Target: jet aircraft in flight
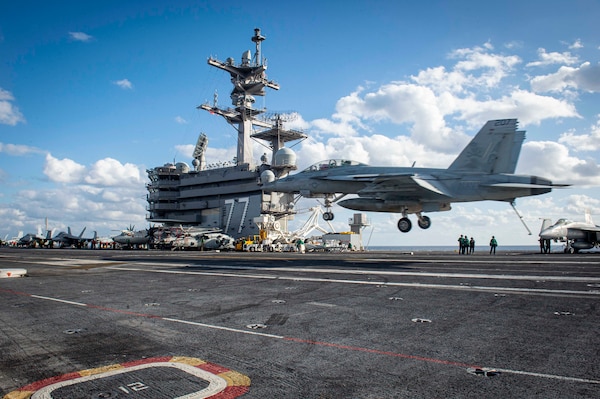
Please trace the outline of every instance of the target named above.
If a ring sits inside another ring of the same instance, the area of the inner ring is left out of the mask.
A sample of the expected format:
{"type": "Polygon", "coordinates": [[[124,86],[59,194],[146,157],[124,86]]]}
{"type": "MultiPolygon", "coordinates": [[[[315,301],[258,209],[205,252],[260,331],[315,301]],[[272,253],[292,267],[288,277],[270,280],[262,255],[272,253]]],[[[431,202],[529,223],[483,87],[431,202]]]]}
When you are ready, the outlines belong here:
{"type": "Polygon", "coordinates": [[[490,200],[509,202],[513,207],[516,198],[547,193],[555,187],[569,186],[564,184],[553,184],[550,180],[535,176],[514,174],[525,135],[525,131],[517,131],[517,119],[489,120],[447,169],[431,168],[371,166],[355,161],[334,159],[317,163],[299,173],[276,179],[271,174],[263,179],[263,191],[293,193],[312,198],[324,198],[326,210],[322,218],[332,220],[334,216],[330,209],[333,203],[352,210],[401,213],[402,217],[397,224],[400,232],[409,232],[413,225],[407,216],[412,213],[417,215],[419,228],[428,229],[432,222],[423,212],[450,211],[452,202],[468,202],[490,200]],[[359,197],[341,200],[345,195],[354,194],[359,197]]]}
{"type": "Polygon", "coordinates": [[[600,245],[600,227],[594,224],[590,213],[586,210],[585,218],[585,222],[579,222],[570,220],[563,218],[559,219],[555,224],[549,225],[545,222],[550,219],[545,219],[539,235],[540,239],[566,242],[565,252],[576,253],[582,249],[590,249],[600,245]]]}

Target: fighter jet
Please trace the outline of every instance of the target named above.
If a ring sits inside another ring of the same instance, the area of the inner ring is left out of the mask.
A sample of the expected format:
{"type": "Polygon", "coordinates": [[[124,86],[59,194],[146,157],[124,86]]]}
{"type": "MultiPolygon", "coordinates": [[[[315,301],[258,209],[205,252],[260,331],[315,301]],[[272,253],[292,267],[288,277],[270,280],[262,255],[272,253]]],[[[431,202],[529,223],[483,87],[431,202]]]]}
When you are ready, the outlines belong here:
{"type": "Polygon", "coordinates": [[[20,238],[17,243],[18,246],[29,247],[44,247],[53,241],[51,237],[52,231],[47,229],[46,236],[43,235],[41,227],[38,227],[37,233],[29,233],[20,238]]]}
{"type": "Polygon", "coordinates": [[[96,232],[94,232],[94,237],[88,238],[84,238],[83,235],[86,229],[85,226],[78,236],[73,235],[69,226],[67,232],[63,231],[59,233],[51,239],[54,243],[57,243],[58,247],[63,248],[73,247],[82,248],[86,242],[91,242],[97,238],[96,232]]]}
{"type": "Polygon", "coordinates": [[[413,226],[407,215],[413,213],[417,215],[419,228],[428,229],[432,220],[422,212],[450,211],[452,202],[467,202],[493,200],[510,202],[513,207],[516,198],[547,193],[555,187],[569,186],[564,184],[553,184],[550,180],[535,176],[514,174],[525,133],[517,130],[517,119],[489,120],[447,169],[406,167],[376,167],[354,161],[334,159],[317,163],[299,173],[276,179],[271,176],[265,176],[262,189],[266,192],[295,193],[305,197],[324,198],[326,210],[322,218],[332,220],[334,216],[330,209],[333,203],[349,209],[362,211],[395,212],[403,214],[397,225],[401,232],[409,232],[413,226]],[[348,194],[357,194],[357,198],[341,199],[348,194]]]}
{"type": "Polygon", "coordinates": [[[600,246],[600,226],[595,225],[592,220],[590,212],[586,210],[585,218],[585,222],[579,222],[570,220],[563,218],[559,219],[555,224],[548,226],[543,224],[539,235],[542,240],[553,240],[556,242],[560,241],[565,242],[566,246],[564,251],[570,253],[576,253],[583,249],[589,249],[600,246]]]}

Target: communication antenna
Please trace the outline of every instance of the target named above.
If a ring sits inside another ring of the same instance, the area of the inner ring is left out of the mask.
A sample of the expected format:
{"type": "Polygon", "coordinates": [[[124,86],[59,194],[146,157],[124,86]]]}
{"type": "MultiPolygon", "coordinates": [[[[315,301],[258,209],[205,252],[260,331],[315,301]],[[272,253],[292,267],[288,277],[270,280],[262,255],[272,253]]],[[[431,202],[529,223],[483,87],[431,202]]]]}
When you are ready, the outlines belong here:
{"type": "Polygon", "coordinates": [[[286,123],[291,122],[298,119],[298,112],[294,111],[282,111],[280,112],[270,112],[262,114],[260,118],[264,121],[273,123],[274,127],[281,129],[283,128],[283,124],[286,123]]]}
{"type": "Polygon", "coordinates": [[[204,133],[200,133],[193,154],[194,161],[193,164],[196,171],[200,171],[206,169],[206,160],[205,153],[208,143],[208,136],[204,133]]]}
{"type": "Polygon", "coordinates": [[[255,34],[252,38],[251,40],[256,43],[256,50],[254,58],[254,65],[257,66],[262,65],[260,53],[261,51],[261,42],[265,40],[267,38],[261,35],[261,31],[258,27],[254,29],[255,34]]]}

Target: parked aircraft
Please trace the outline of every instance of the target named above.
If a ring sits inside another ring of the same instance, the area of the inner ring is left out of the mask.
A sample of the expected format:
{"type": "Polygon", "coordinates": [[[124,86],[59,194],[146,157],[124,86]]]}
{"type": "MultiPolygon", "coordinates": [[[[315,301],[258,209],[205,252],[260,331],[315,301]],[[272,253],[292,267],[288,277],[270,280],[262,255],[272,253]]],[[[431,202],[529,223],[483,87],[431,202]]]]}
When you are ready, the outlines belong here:
{"type": "Polygon", "coordinates": [[[564,187],[569,185],[554,184],[548,179],[535,176],[514,174],[525,133],[517,130],[517,119],[489,120],[447,169],[404,167],[375,167],[354,161],[333,159],[315,164],[299,173],[274,180],[267,175],[262,189],[267,192],[297,193],[304,197],[324,198],[327,210],[322,217],[326,220],[332,220],[334,216],[330,209],[333,203],[352,210],[383,212],[397,212],[402,214],[397,227],[403,232],[411,231],[412,224],[407,215],[413,213],[417,215],[419,228],[428,229],[432,220],[422,212],[450,211],[452,202],[468,202],[488,200],[507,201],[514,207],[515,198],[549,193],[554,187],[564,187]],[[357,194],[357,198],[341,199],[348,194],[357,194]]]}
{"type": "Polygon", "coordinates": [[[17,246],[19,241],[23,236],[23,231],[19,231],[17,235],[17,236],[8,239],[8,234],[5,236],[4,241],[5,245],[11,246],[12,247],[17,246]]]}
{"type": "Polygon", "coordinates": [[[195,229],[190,231],[183,230],[179,230],[181,233],[175,236],[170,242],[170,249],[175,250],[195,249],[202,250],[233,250],[235,241],[234,238],[223,233],[211,231],[199,232],[195,229]]]}
{"type": "Polygon", "coordinates": [[[112,237],[113,241],[123,246],[128,248],[139,247],[148,245],[152,238],[152,233],[153,233],[150,229],[146,229],[134,231],[134,226],[130,226],[130,228],[122,231],[119,235],[112,237]]]}
{"type": "Polygon", "coordinates": [[[37,233],[29,233],[21,237],[17,242],[17,246],[37,247],[41,247],[48,246],[52,241],[52,237],[51,239],[52,231],[47,229],[46,235],[43,235],[41,226],[39,227],[37,233]]]}
{"type": "Polygon", "coordinates": [[[69,226],[67,232],[60,232],[55,236],[51,240],[55,243],[61,248],[74,246],[79,248],[83,246],[86,242],[90,242],[96,239],[96,232],[94,232],[94,237],[88,238],[84,238],[83,235],[86,229],[85,226],[78,236],[73,235],[69,226]]]}
{"type": "Polygon", "coordinates": [[[586,210],[585,217],[585,222],[578,222],[562,218],[558,220],[555,224],[548,226],[548,223],[543,223],[542,228],[539,235],[541,239],[565,242],[565,252],[576,253],[582,249],[589,249],[600,246],[600,227],[594,224],[590,213],[586,210]]]}
{"type": "Polygon", "coordinates": [[[235,239],[228,235],[221,233],[209,233],[200,235],[200,245],[203,250],[233,250],[235,243],[235,239]]]}

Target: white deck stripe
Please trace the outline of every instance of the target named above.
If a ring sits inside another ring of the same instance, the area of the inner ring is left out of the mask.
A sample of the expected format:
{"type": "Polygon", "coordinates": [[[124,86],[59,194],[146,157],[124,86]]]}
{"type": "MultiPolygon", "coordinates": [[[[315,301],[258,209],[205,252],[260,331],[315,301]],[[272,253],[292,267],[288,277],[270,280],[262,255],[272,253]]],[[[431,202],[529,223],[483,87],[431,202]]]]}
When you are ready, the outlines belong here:
{"type": "Polygon", "coordinates": [[[173,270],[148,269],[115,266],[110,268],[114,270],[174,274],[198,275],[226,277],[280,280],[289,281],[317,282],[346,284],[369,285],[393,286],[417,288],[442,289],[469,291],[504,292],[527,294],[581,295],[584,296],[600,296],[600,291],[584,291],[570,290],[538,289],[507,287],[481,286],[452,285],[413,283],[374,281],[335,279],[300,277],[290,277],[269,275],[243,274],[173,270]]]}
{"type": "Polygon", "coordinates": [[[36,295],[30,295],[30,296],[35,298],[53,301],[62,303],[69,304],[73,305],[86,307],[88,306],[87,304],[71,301],[64,300],[56,298],[42,296],[36,295]]]}
{"type": "MultiPolygon", "coordinates": [[[[508,280],[537,281],[577,282],[600,283],[600,277],[588,276],[539,275],[490,274],[468,273],[425,272],[386,271],[370,270],[337,269],[321,268],[297,268],[283,267],[279,268],[248,266],[239,267],[233,266],[200,265],[194,264],[151,263],[135,262],[136,265],[160,266],[172,267],[175,266],[179,267],[183,266],[188,267],[201,267],[206,266],[212,269],[235,270],[251,270],[318,273],[339,274],[370,275],[397,276],[434,277],[455,278],[491,279],[508,280]]],[[[107,267],[111,269],[119,268],[119,266],[107,267]]]]}
{"type": "Polygon", "coordinates": [[[596,380],[580,378],[563,376],[541,373],[530,372],[515,370],[497,368],[493,369],[502,373],[506,373],[536,377],[552,379],[574,382],[578,382],[596,384],[600,384],[600,380],[596,380]]]}
{"type": "Polygon", "coordinates": [[[279,339],[285,338],[282,336],[270,334],[244,330],[226,327],[208,324],[177,319],[164,317],[158,317],[162,320],[191,325],[213,329],[215,329],[251,335],[255,335],[279,339]]]}

